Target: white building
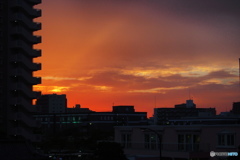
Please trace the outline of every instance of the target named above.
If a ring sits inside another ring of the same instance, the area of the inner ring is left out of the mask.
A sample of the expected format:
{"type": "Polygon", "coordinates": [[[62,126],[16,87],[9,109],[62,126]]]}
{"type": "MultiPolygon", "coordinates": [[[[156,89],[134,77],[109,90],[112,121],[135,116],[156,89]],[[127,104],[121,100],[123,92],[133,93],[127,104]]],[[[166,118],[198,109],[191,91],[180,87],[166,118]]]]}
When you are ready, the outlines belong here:
{"type": "Polygon", "coordinates": [[[66,111],[67,106],[67,102],[66,95],[64,94],[60,95],[54,94],[46,94],[41,96],[37,99],[36,104],[41,112],[46,113],[65,113],[66,111]]]}
{"type": "Polygon", "coordinates": [[[201,124],[194,122],[195,124],[178,123],[166,125],[137,126],[119,126],[115,127],[115,142],[121,143],[124,148],[125,154],[132,160],[158,160],[160,156],[161,159],[176,160],[203,160],[227,158],[217,156],[211,157],[210,154],[211,151],[218,152],[232,152],[237,153],[240,145],[240,125],[238,119],[220,120],[216,120],[210,119],[205,121],[206,124],[201,124]]]}

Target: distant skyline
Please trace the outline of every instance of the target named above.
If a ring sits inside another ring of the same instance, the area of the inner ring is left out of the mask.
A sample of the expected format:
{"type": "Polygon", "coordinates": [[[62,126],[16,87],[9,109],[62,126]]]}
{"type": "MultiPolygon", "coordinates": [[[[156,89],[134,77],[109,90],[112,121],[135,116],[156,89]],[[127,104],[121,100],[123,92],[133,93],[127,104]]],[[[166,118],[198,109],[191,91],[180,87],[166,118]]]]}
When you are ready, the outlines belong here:
{"type": "Polygon", "coordinates": [[[42,49],[42,57],[35,60],[42,63],[42,70],[33,74],[42,77],[42,84],[34,86],[35,90],[41,90],[43,94],[67,94],[68,108],[80,103],[82,107],[97,111],[110,111],[113,105],[134,105],[137,111],[147,111],[151,117],[154,107],[173,107],[177,104],[185,103],[186,99],[192,97],[197,107],[215,107],[218,112],[229,111],[233,102],[240,101],[240,94],[238,74],[238,63],[240,56],[240,2],[236,0],[210,0],[206,1],[178,0],[82,0],[58,0],[54,1],[42,0],[42,4],[35,7],[42,9],[42,17],[35,20],[42,22],[42,30],[35,33],[37,35],[42,35],[42,43],[34,47],[42,49]]]}

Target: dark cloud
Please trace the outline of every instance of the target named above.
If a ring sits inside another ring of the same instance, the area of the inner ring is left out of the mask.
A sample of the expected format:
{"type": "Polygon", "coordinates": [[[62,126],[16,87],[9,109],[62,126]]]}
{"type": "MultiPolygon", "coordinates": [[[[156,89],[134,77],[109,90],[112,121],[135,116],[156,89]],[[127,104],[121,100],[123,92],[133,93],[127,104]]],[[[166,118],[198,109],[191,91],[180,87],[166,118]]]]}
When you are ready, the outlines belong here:
{"type": "Polygon", "coordinates": [[[234,75],[226,71],[222,70],[218,71],[217,71],[209,73],[207,76],[204,77],[208,78],[233,78],[237,76],[235,75],[234,75]]]}

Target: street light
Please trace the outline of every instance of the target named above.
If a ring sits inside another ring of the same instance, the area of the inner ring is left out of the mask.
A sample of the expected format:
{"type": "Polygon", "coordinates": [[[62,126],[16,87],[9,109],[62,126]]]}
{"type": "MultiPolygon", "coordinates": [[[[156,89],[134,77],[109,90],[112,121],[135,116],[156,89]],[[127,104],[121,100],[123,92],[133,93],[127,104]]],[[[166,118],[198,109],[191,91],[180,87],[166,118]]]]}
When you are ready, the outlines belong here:
{"type": "Polygon", "coordinates": [[[159,147],[159,160],[163,159],[162,158],[162,153],[161,146],[162,148],[161,143],[161,135],[155,130],[148,128],[139,128],[143,131],[149,131],[153,132],[157,135],[158,139],[159,147]]]}

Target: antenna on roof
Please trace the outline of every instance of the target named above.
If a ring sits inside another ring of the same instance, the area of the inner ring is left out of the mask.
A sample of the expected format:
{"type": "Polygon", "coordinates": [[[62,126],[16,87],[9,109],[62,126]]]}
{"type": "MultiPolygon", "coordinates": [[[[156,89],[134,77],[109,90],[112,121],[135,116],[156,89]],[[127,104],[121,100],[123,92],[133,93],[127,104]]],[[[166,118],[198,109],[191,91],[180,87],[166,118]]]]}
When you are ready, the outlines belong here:
{"type": "Polygon", "coordinates": [[[191,96],[190,87],[189,89],[189,100],[193,100],[193,97],[191,96]]]}
{"type": "Polygon", "coordinates": [[[156,94],[154,98],[154,104],[156,109],[156,104],[157,106],[156,102],[157,104],[156,99],[156,94]]]}
{"type": "Polygon", "coordinates": [[[190,91],[190,87],[189,90],[189,100],[191,100],[190,91]]]}

